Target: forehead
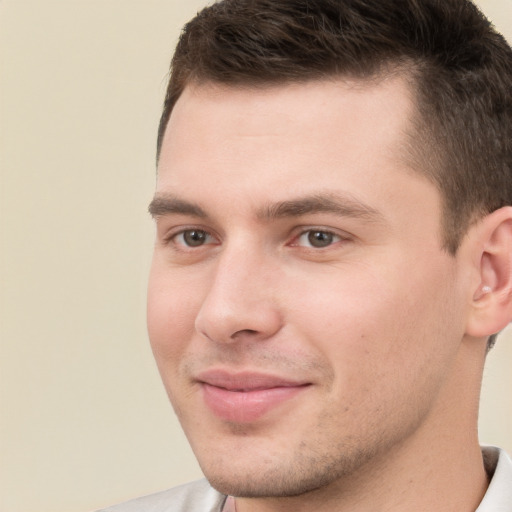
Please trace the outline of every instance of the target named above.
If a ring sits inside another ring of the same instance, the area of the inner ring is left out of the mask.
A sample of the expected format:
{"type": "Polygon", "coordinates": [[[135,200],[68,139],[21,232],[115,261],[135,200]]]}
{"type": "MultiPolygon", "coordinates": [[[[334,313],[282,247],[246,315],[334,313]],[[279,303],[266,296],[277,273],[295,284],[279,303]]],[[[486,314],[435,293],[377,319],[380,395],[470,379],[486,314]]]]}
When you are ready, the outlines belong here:
{"type": "Polygon", "coordinates": [[[404,180],[413,182],[425,180],[408,165],[405,150],[415,109],[411,91],[406,80],[395,76],[374,81],[342,80],[319,81],[262,88],[237,88],[212,84],[188,86],[174,108],[165,134],[160,158],[157,193],[170,193],[211,202],[217,200],[233,203],[251,203],[287,200],[286,195],[301,196],[325,190],[352,195],[369,205],[378,188],[380,199],[385,201],[385,193],[393,195],[404,180]]]}
{"type": "MultiPolygon", "coordinates": [[[[231,124],[237,135],[267,136],[287,134],[291,137],[305,135],[302,128],[315,124],[327,131],[333,128],[338,131],[352,123],[353,130],[362,129],[369,117],[379,122],[372,123],[371,130],[364,130],[368,138],[379,138],[385,143],[388,135],[393,136],[407,127],[414,112],[413,96],[408,81],[396,75],[388,75],[368,80],[334,78],[323,81],[309,81],[293,84],[281,84],[264,87],[234,87],[211,83],[200,85],[193,83],[187,86],[175,106],[168,123],[167,132],[175,131],[174,137],[187,128],[193,128],[197,135],[204,135],[202,128],[210,129],[212,123],[217,125],[218,137],[228,135],[219,130],[229,128],[226,124],[218,125],[221,120],[231,124]]],[[[315,134],[310,132],[308,136],[313,139],[315,134]]],[[[173,141],[163,139],[167,145],[173,141]]]]}

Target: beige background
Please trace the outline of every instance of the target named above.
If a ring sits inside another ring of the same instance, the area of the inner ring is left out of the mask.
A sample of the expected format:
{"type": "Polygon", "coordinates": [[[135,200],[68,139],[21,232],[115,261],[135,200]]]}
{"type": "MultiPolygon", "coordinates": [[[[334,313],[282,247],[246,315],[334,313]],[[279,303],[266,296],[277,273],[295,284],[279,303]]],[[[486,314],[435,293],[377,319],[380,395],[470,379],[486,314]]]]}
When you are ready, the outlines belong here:
{"type": "MultiPolygon", "coordinates": [[[[155,134],[170,55],[180,27],[205,2],[197,0],[0,0],[0,139],[1,149],[0,214],[1,254],[0,277],[0,429],[0,512],[83,512],[199,477],[200,473],[168,405],[148,347],[145,326],[145,290],[152,240],[152,226],[145,211],[153,188],[155,134]]],[[[489,360],[484,385],[481,428],[481,441],[502,445],[512,452],[512,335],[503,336],[489,360]]],[[[512,2],[508,0],[481,0],[480,5],[512,40],[512,2]]]]}

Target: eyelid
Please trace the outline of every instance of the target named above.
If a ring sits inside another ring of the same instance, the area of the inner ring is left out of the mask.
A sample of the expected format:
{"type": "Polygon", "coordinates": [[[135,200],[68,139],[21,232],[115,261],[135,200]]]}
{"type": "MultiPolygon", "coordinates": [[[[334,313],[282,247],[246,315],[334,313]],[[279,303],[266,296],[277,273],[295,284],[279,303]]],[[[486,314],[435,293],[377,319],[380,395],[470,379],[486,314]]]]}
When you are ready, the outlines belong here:
{"type": "MultiPolygon", "coordinates": [[[[355,237],[346,231],[320,225],[309,225],[294,228],[288,238],[290,240],[285,244],[290,247],[296,247],[317,252],[324,250],[328,250],[336,246],[341,242],[353,240],[355,237]],[[316,247],[303,245],[299,244],[299,239],[308,233],[316,231],[332,234],[335,239],[332,244],[325,247],[316,247]]],[[[173,245],[177,250],[192,251],[196,251],[207,246],[216,245],[220,245],[221,241],[220,236],[212,229],[200,224],[189,224],[176,226],[165,230],[165,234],[160,237],[163,245],[173,245]],[[196,230],[205,232],[213,241],[209,241],[204,244],[195,247],[180,243],[175,241],[178,236],[188,231],[192,231],[196,230]]]]}
{"type": "Polygon", "coordinates": [[[302,226],[296,230],[292,236],[292,240],[287,245],[294,247],[301,247],[305,249],[317,251],[328,250],[339,243],[355,238],[345,231],[341,231],[330,227],[322,226],[302,226]],[[310,247],[301,245],[298,243],[301,237],[311,232],[315,232],[315,231],[333,235],[336,239],[333,243],[325,247],[321,248],[310,247]]]}
{"type": "Polygon", "coordinates": [[[175,242],[176,238],[181,235],[182,235],[188,231],[200,231],[205,233],[219,244],[219,238],[212,230],[200,225],[181,225],[168,230],[162,238],[162,242],[166,245],[171,245],[173,242],[175,246],[179,246],[183,250],[196,250],[207,245],[211,245],[213,244],[208,242],[202,245],[195,247],[185,245],[187,244],[179,243],[175,242]]]}

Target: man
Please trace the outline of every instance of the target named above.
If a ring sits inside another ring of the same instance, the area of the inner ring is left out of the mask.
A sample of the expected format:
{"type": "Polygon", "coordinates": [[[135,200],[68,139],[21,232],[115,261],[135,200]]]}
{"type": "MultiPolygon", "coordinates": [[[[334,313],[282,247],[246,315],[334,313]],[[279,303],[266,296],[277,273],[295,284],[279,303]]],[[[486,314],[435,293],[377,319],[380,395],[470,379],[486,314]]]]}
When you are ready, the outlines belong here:
{"type": "Polygon", "coordinates": [[[157,224],[157,238],[149,287],[148,324],[153,351],[167,392],[207,479],[110,509],[116,511],[358,512],[363,511],[512,511],[512,463],[503,451],[479,448],[476,425],[480,383],[486,354],[497,334],[512,319],[512,51],[471,2],[464,0],[223,0],[202,11],[186,27],[176,50],[158,138],[158,173],[156,195],[149,208],[157,224]]]}

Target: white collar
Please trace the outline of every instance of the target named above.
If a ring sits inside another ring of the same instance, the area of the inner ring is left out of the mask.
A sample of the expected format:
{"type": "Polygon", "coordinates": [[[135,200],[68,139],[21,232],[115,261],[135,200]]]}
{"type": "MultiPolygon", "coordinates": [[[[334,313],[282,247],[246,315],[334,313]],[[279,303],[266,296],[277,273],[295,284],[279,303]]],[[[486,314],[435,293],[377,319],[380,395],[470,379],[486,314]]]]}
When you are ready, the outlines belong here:
{"type": "Polygon", "coordinates": [[[494,447],[483,447],[482,450],[487,471],[492,475],[489,487],[481,503],[475,512],[512,512],[512,461],[506,453],[498,448],[494,447]]]}

